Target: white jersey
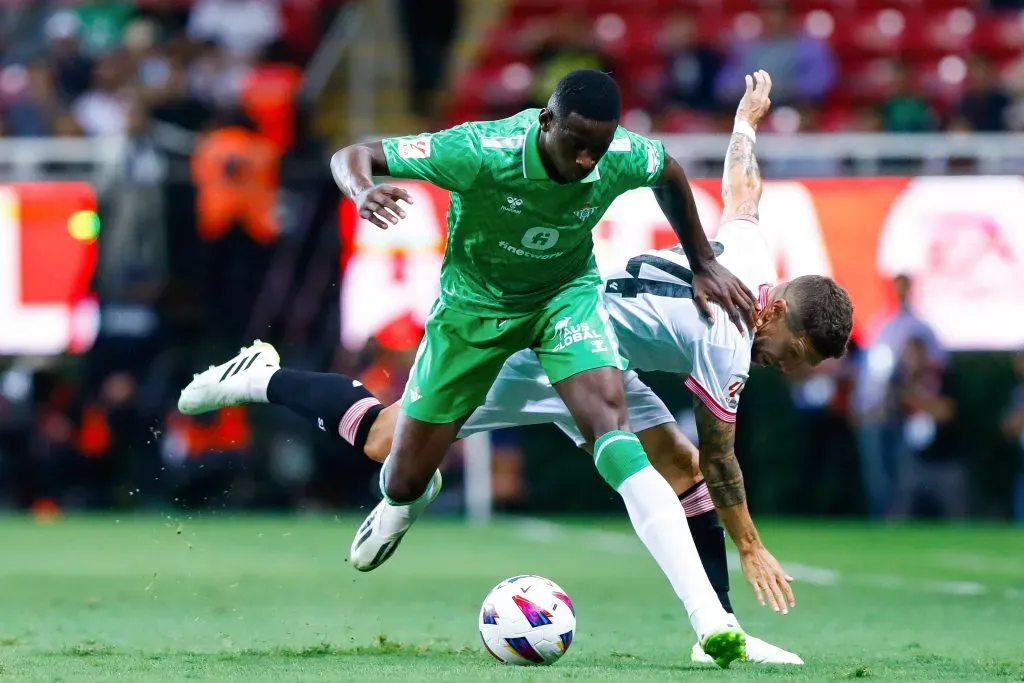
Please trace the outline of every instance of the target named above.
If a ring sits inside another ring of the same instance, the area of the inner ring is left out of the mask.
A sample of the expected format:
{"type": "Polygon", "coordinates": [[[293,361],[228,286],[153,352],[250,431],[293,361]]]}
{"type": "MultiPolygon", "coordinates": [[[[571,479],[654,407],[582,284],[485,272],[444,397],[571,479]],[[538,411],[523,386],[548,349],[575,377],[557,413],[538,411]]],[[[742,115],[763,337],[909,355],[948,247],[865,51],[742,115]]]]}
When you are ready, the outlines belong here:
{"type": "MultiPolygon", "coordinates": [[[[667,407],[637,376],[635,370],[664,371],[687,375],[686,386],[721,420],[734,423],[740,392],[749,374],[752,339],[750,331],[739,331],[724,312],[717,308],[714,324],[703,321],[692,299],[691,275],[685,255],[678,249],[652,250],[634,257],[606,280],[603,301],[611,318],[623,357],[631,364],[624,379],[630,427],[637,432],[675,421],[667,407]]],[[[526,349],[511,356],[501,370],[483,405],[473,412],[459,432],[460,439],[478,432],[523,425],[554,423],[580,446],[584,439],[533,352],[526,349]]],[[[742,219],[723,224],[713,245],[721,262],[764,301],[768,289],[777,282],[774,266],[763,236],[754,219],[742,219]]]]}
{"type": "MultiPolygon", "coordinates": [[[[704,320],[692,298],[692,276],[687,258],[680,247],[652,250],[633,257],[620,269],[607,277],[604,300],[613,321],[621,352],[635,370],[671,372],[688,375],[686,385],[721,420],[734,421],[740,392],[749,375],[752,335],[748,329],[741,332],[721,309],[717,308],[714,323],[704,320]]],[[[722,226],[712,245],[720,263],[733,273],[763,301],[769,288],[777,283],[777,274],[764,236],[753,217],[730,221],[722,226]]]]}

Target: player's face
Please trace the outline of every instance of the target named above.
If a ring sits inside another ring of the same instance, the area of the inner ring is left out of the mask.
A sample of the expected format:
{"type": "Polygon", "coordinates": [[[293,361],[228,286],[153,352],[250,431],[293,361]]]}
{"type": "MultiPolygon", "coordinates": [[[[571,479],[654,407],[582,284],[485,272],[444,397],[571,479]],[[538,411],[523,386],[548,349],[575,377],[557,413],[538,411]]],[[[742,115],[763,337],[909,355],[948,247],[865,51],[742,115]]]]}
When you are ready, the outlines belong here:
{"type": "Polygon", "coordinates": [[[553,170],[558,177],[551,177],[556,181],[566,183],[578,182],[590,173],[607,151],[610,146],[617,128],[617,122],[604,122],[588,120],[574,113],[567,117],[556,118],[550,110],[545,109],[541,113],[540,119],[542,135],[541,144],[543,152],[553,169],[548,168],[549,173],[553,170]]]}
{"type": "Polygon", "coordinates": [[[751,359],[756,365],[774,367],[785,373],[813,367],[819,364],[822,360],[813,347],[806,335],[793,333],[786,320],[787,306],[785,300],[774,300],[759,314],[755,327],[756,332],[751,359]]]}

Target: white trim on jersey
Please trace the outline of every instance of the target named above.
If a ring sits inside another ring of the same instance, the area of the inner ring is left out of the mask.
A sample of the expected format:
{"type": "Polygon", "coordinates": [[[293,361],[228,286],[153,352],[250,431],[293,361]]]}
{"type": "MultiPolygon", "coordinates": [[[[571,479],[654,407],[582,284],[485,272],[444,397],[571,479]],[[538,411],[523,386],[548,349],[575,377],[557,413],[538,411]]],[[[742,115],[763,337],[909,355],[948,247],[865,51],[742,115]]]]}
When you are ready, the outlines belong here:
{"type": "Polygon", "coordinates": [[[525,136],[519,135],[520,136],[497,137],[481,137],[481,147],[487,149],[521,149],[524,145],[525,136]]]}

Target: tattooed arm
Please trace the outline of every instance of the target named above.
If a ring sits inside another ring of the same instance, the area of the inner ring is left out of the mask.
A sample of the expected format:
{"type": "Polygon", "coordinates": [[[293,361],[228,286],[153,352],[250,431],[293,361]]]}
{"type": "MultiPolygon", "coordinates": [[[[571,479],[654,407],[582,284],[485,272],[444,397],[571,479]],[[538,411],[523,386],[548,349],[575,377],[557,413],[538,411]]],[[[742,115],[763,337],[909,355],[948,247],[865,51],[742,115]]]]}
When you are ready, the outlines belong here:
{"type": "Polygon", "coordinates": [[[747,508],[743,475],[734,451],[735,433],[735,424],[724,422],[715,417],[700,399],[695,397],[694,406],[699,444],[699,466],[717,510],[732,539],[740,550],[760,545],[760,539],[747,508]]]}
{"type": "Polygon", "coordinates": [[[758,206],[762,191],[762,185],[759,167],[755,154],[753,140],[740,133],[732,133],[726,158],[722,189],[724,208],[722,218],[723,222],[742,216],[758,217],[758,206]]]}
{"type": "Polygon", "coordinates": [[[762,192],[762,181],[756,156],[754,140],[750,136],[770,107],[771,78],[766,72],[760,71],[747,78],[747,90],[737,109],[736,117],[737,125],[731,137],[726,156],[723,175],[722,194],[724,203],[723,222],[739,216],[758,217],[758,205],[762,192]]]}
{"type": "Polygon", "coordinates": [[[724,422],[715,417],[700,399],[694,397],[694,404],[699,443],[699,466],[717,511],[739,552],[742,569],[761,605],[770,605],[775,612],[786,613],[795,603],[790,583],[791,579],[775,558],[764,546],[751,518],[747,505],[742,473],[734,451],[735,424],[724,422]]]}

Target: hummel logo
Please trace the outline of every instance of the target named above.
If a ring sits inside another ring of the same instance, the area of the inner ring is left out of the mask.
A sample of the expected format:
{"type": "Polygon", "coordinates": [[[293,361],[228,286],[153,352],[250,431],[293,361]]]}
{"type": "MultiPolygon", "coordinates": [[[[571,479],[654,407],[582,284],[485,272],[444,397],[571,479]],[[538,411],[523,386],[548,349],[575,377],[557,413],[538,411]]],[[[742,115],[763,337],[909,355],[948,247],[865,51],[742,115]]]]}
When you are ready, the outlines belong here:
{"type": "Polygon", "coordinates": [[[508,196],[506,199],[506,204],[501,206],[500,210],[512,213],[517,215],[522,213],[521,208],[523,204],[523,200],[521,198],[513,196],[508,196]]]}
{"type": "Polygon", "coordinates": [[[422,396],[419,391],[417,386],[410,390],[410,398],[411,402],[415,402],[419,400],[422,396]]]}
{"type": "Polygon", "coordinates": [[[318,418],[318,428],[323,431],[326,432],[326,427],[323,418],[318,418]]]}

